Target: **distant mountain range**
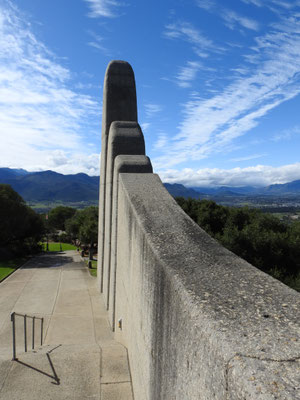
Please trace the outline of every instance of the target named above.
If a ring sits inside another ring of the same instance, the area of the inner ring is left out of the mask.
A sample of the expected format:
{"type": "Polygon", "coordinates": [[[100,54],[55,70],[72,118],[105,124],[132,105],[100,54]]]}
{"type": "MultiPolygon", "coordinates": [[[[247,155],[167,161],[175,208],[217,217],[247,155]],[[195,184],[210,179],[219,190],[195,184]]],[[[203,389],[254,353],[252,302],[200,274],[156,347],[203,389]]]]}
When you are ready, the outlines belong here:
{"type": "Polygon", "coordinates": [[[222,186],[213,188],[207,187],[197,187],[187,188],[183,185],[179,184],[174,184],[164,183],[164,185],[171,195],[176,196],[188,197],[195,198],[200,198],[204,196],[215,197],[225,197],[262,196],[300,196],[300,179],[295,181],[282,184],[276,184],[264,187],[255,187],[251,186],[235,187],[222,186]]]}
{"type": "MultiPolygon", "coordinates": [[[[98,199],[99,195],[99,176],[89,176],[83,173],[71,175],[65,175],[51,171],[34,172],[30,172],[20,169],[0,168],[0,183],[10,184],[26,201],[38,202],[53,201],[73,202],[88,201],[94,201],[98,199]]],[[[229,187],[223,186],[215,188],[201,187],[188,188],[180,184],[173,184],[165,183],[164,185],[171,195],[175,197],[179,196],[195,198],[212,197],[214,198],[221,197],[266,196],[300,196],[300,179],[286,184],[277,184],[259,188],[250,186],[238,187],[229,187]]]]}
{"type": "Polygon", "coordinates": [[[48,170],[49,171],[35,172],[29,172],[19,169],[0,168],[0,183],[10,184],[14,190],[18,192],[26,201],[52,201],[75,202],[97,200],[99,197],[99,177],[95,176],[91,177],[83,173],[72,175],[65,175],[48,170]]]}

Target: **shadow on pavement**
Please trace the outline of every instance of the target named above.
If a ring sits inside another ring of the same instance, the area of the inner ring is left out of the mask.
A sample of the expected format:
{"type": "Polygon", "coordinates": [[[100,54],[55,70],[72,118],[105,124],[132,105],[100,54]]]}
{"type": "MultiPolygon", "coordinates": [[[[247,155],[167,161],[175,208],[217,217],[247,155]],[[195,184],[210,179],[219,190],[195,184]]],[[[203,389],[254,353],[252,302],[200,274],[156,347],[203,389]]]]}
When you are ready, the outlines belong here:
{"type": "Polygon", "coordinates": [[[51,383],[56,385],[60,385],[60,380],[56,373],[54,366],[50,357],[49,352],[47,352],[46,355],[49,362],[50,366],[52,370],[53,375],[51,375],[31,365],[17,359],[15,361],[20,364],[31,369],[44,375],[52,379],[54,379],[55,382],[51,382],[51,383]]]}
{"type": "Polygon", "coordinates": [[[24,266],[23,265],[22,269],[43,268],[52,268],[59,267],[63,264],[73,263],[74,262],[73,258],[67,255],[61,255],[64,253],[56,252],[52,254],[42,255],[40,255],[33,258],[24,266]]]}

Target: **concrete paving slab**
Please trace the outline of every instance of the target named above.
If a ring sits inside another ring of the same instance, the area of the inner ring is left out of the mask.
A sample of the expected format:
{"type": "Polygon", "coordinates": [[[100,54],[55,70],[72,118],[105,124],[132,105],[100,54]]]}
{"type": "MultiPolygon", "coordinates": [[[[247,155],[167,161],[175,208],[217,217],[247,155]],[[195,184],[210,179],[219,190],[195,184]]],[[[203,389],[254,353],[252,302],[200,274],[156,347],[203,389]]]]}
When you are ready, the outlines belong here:
{"type": "Polygon", "coordinates": [[[54,269],[48,268],[43,268],[41,269],[36,269],[31,279],[31,283],[32,282],[47,280],[54,280],[59,281],[60,277],[60,274],[57,273],[57,269],[55,267],[54,269]]]}
{"type": "Polygon", "coordinates": [[[129,366],[126,349],[114,340],[108,321],[108,316],[103,301],[96,288],[96,279],[91,277],[86,266],[76,251],[43,255],[33,259],[0,284],[0,400],[19,400],[70,399],[74,400],[95,399],[105,399],[132,400],[129,366]],[[36,336],[35,350],[31,351],[32,331],[30,318],[27,323],[27,332],[28,352],[24,353],[24,326],[22,317],[17,317],[16,322],[17,356],[20,362],[12,361],[12,326],[9,314],[14,311],[26,315],[44,316],[44,345],[39,347],[40,333],[38,321],[35,332],[36,336]]]}
{"type": "Polygon", "coordinates": [[[88,275],[88,271],[82,269],[82,266],[81,268],[65,269],[63,267],[62,272],[62,280],[77,279],[83,278],[87,276],[88,275]]]}
{"type": "Polygon", "coordinates": [[[53,309],[57,294],[59,282],[56,278],[55,280],[41,281],[31,281],[27,283],[13,309],[13,311],[20,313],[24,313],[33,314],[37,313],[42,314],[51,314],[53,309]]]}
{"type": "Polygon", "coordinates": [[[125,347],[120,344],[113,344],[115,345],[102,346],[102,360],[101,379],[101,383],[106,383],[129,382],[131,381],[128,362],[127,351],[125,347]]]}
{"type": "Polygon", "coordinates": [[[69,289],[69,290],[61,292],[58,296],[55,306],[54,311],[54,315],[58,315],[63,314],[70,316],[77,316],[88,317],[92,320],[92,310],[91,306],[90,299],[88,292],[86,289],[79,290],[75,289],[73,290],[69,289]]]}
{"type": "Polygon", "coordinates": [[[132,388],[130,383],[124,382],[126,383],[107,384],[101,385],[101,400],[120,400],[118,399],[127,400],[133,400],[132,388]]]}
{"type": "MultiPolygon", "coordinates": [[[[86,289],[87,287],[87,282],[86,277],[79,277],[81,278],[77,278],[71,279],[73,278],[67,279],[62,279],[61,284],[61,288],[59,289],[63,292],[67,292],[69,290],[79,290],[86,289]]],[[[99,292],[98,295],[99,297],[99,292]]]]}
{"type": "Polygon", "coordinates": [[[101,317],[99,318],[94,318],[95,338],[96,342],[102,347],[102,346],[110,344],[113,340],[113,334],[110,327],[106,317],[105,318],[101,317]]]}
{"type": "Polygon", "coordinates": [[[47,335],[45,341],[46,344],[55,344],[59,343],[70,344],[78,344],[95,343],[94,327],[92,318],[78,316],[56,315],[52,316],[50,324],[47,335]]]}
{"type": "Polygon", "coordinates": [[[12,310],[19,297],[23,290],[26,284],[26,282],[12,282],[8,284],[6,282],[5,285],[1,286],[0,295],[0,334],[6,319],[12,310]]]}
{"type": "Polygon", "coordinates": [[[9,373],[13,363],[8,359],[2,359],[2,356],[0,359],[0,392],[1,394],[1,390],[4,385],[6,379],[9,373]]]}
{"type": "Polygon", "coordinates": [[[23,268],[20,268],[13,273],[1,283],[2,284],[0,285],[9,283],[13,281],[14,283],[19,282],[27,282],[32,279],[32,277],[36,271],[23,268]]]}
{"type": "Polygon", "coordinates": [[[10,318],[10,310],[4,310],[2,311],[0,307],[0,335],[1,337],[1,333],[5,324],[6,320],[10,318]]]}
{"type": "MultiPolygon", "coordinates": [[[[98,346],[91,346],[80,348],[72,346],[62,346],[54,348],[49,346],[43,352],[37,353],[29,353],[19,358],[19,362],[14,362],[0,393],[0,400],[32,400],[49,399],[53,400],[78,399],[100,399],[100,381],[99,377],[100,351],[98,346]],[[31,389],[29,394],[27,389],[31,389]]],[[[0,370],[6,366],[3,363],[0,370]]]]}

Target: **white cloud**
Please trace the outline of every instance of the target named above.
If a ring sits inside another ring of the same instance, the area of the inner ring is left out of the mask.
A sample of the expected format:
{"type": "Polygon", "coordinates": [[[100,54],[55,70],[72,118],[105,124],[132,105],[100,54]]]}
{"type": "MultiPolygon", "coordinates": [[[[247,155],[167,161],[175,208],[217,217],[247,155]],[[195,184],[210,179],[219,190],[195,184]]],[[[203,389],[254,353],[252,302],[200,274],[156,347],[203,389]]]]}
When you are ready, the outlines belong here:
{"type": "Polygon", "coordinates": [[[148,122],[144,122],[146,123],[141,123],[141,128],[143,132],[146,132],[149,128],[151,124],[148,122]]]}
{"type": "Polygon", "coordinates": [[[234,158],[230,159],[230,161],[236,162],[247,161],[259,158],[265,157],[268,154],[264,153],[262,154],[255,154],[247,156],[234,158]]]}
{"type": "Polygon", "coordinates": [[[212,0],[197,0],[196,3],[198,6],[199,7],[208,11],[209,11],[215,7],[215,2],[212,0]]]}
{"type": "MultiPolygon", "coordinates": [[[[36,159],[33,165],[29,165],[25,168],[29,171],[41,171],[49,169],[56,172],[64,174],[74,174],[82,172],[92,176],[100,175],[100,154],[94,154],[84,155],[80,153],[63,152],[59,151],[54,151],[45,153],[46,161],[39,159],[40,163],[36,163],[36,159]]],[[[13,168],[14,164],[10,167],[13,168]]]]}
{"type": "Polygon", "coordinates": [[[295,1],[291,0],[286,1],[284,0],[263,0],[265,1],[259,0],[241,0],[245,3],[254,5],[258,7],[267,7],[272,11],[276,13],[281,12],[279,11],[283,9],[288,10],[292,9],[296,7],[299,7],[300,3],[298,0],[295,1]]]}
{"type": "Polygon", "coordinates": [[[227,151],[233,140],[249,131],[257,125],[260,119],[270,111],[282,103],[300,94],[300,21],[294,17],[290,17],[279,24],[273,26],[271,31],[263,36],[256,38],[256,45],[252,50],[256,55],[250,69],[247,64],[239,66],[244,70],[244,75],[237,74],[232,83],[213,94],[211,98],[204,99],[192,98],[183,106],[184,117],[178,128],[179,132],[170,145],[162,154],[153,161],[157,168],[167,168],[189,160],[200,160],[217,153],[227,151]]]}
{"type": "Polygon", "coordinates": [[[89,5],[91,10],[89,14],[89,16],[93,18],[102,17],[115,17],[116,15],[114,11],[113,12],[114,8],[119,6],[122,4],[118,1],[112,0],[85,0],[89,5]]]}
{"type": "Polygon", "coordinates": [[[145,112],[147,117],[149,118],[153,116],[153,115],[158,113],[162,111],[162,106],[158,104],[148,103],[147,102],[144,106],[145,108],[145,112]]]}
{"type": "Polygon", "coordinates": [[[191,43],[196,54],[201,57],[204,58],[208,57],[208,52],[219,52],[224,50],[213,43],[213,41],[207,38],[197,29],[191,24],[187,22],[179,22],[177,23],[167,25],[164,34],[166,38],[173,39],[181,39],[190,43],[191,43]]]}
{"type": "Polygon", "coordinates": [[[207,168],[196,170],[191,169],[175,170],[173,169],[161,172],[159,170],[158,172],[163,182],[174,183],[180,183],[188,187],[195,186],[193,187],[202,186],[206,187],[223,186],[245,186],[249,185],[258,186],[265,186],[277,183],[280,184],[300,179],[300,163],[295,163],[278,167],[274,167],[265,165],[259,165],[245,168],[221,169],[216,168],[212,169],[207,168]]]}
{"type": "Polygon", "coordinates": [[[255,5],[259,7],[262,7],[263,6],[263,2],[260,0],[242,0],[243,2],[247,4],[251,4],[255,5]]]}
{"type": "Polygon", "coordinates": [[[300,133],[300,127],[296,126],[290,129],[286,129],[279,133],[273,136],[272,140],[276,142],[283,140],[288,140],[297,135],[298,137],[300,133]]]}
{"type": "Polygon", "coordinates": [[[192,81],[196,78],[197,72],[201,66],[201,63],[193,61],[188,61],[186,66],[185,67],[181,67],[179,72],[176,77],[176,82],[178,86],[186,88],[191,86],[191,81],[192,81]]]}
{"type": "Polygon", "coordinates": [[[63,152],[69,152],[71,158],[73,153],[80,153],[85,154],[84,137],[88,133],[87,126],[94,127],[100,118],[100,106],[92,97],[76,92],[71,85],[71,72],[65,67],[58,63],[55,56],[36,38],[24,17],[10,2],[6,2],[0,8],[0,104],[1,165],[12,166],[25,168],[34,168],[35,164],[48,170],[55,159],[48,156],[51,152],[56,151],[56,159],[62,163],[63,152]]]}
{"type": "Polygon", "coordinates": [[[104,39],[100,36],[91,31],[88,31],[88,33],[92,38],[92,40],[87,43],[89,46],[102,52],[105,54],[109,54],[108,50],[103,44],[104,39]]]}
{"type": "Polygon", "coordinates": [[[244,28],[256,31],[260,30],[259,29],[259,24],[255,20],[239,15],[235,12],[230,10],[225,10],[222,14],[223,19],[226,21],[226,25],[231,29],[235,28],[236,24],[238,24],[244,28]]]}
{"type": "Polygon", "coordinates": [[[159,149],[165,147],[167,144],[168,140],[168,136],[164,133],[160,133],[158,136],[158,139],[154,145],[155,150],[156,149],[159,149]]]}

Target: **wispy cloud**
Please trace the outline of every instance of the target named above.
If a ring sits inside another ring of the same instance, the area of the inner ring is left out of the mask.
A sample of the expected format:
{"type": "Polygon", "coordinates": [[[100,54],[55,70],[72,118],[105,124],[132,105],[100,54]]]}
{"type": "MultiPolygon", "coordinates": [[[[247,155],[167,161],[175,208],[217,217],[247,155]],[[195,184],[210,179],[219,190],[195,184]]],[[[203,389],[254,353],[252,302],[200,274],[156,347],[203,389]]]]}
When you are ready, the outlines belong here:
{"type": "MultiPolygon", "coordinates": [[[[239,14],[234,11],[225,8],[219,5],[217,6],[214,1],[206,0],[195,0],[198,7],[202,8],[210,12],[213,12],[217,14],[225,21],[225,25],[229,28],[233,30],[237,27],[240,27],[256,31],[258,31],[260,27],[258,22],[248,17],[239,14]]],[[[259,0],[256,5],[260,5],[259,0]]],[[[253,0],[254,3],[258,0],[253,0]]],[[[248,0],[245,0],[246,3],[248,0]]]]}
{"type": "Polygon", "coordinates": [[[186,66],[185,67],[181,67],[179,72],[176,77],[176,81],[177,85],[181,87],[186,88],[191,86],[191,81],[192,81],[196,78],[197,72],[200,68],[201,67],[201,63],[194,61],[188,61],[186,66]]]}
{"type": "Polygon", "coordinates": [[[242,16],[233,11],[229,10],[222,12],[222,16],[226,23],[226,26],[230,28],[230,29],[234,29],[237,25],[239,25],[244,28],[252,30],[257,31],[259,30],[259,26],[258,22],[254,20],[247,17],[242,16]]]}
{"type": "MultiPolygon", "coordinates": [[[[60,173],[69,174],[74,174],[79,172],[83,172],[93,176],[99,175],[100,159],[100,154],[91,153],[93,154],[84,155],[81,153],[71,153],[66,151],[58,150],[54,150],[48,154],[46,160],[48,165],[50,169],[60,173]],[[80,170],[78,170],[78,165],[80,166],[80,170]]],[[[29,165],[28,171],[32,170],[36,171],[45,169],[43,163],[40,167],[35,164],[31,168],[29,165]]]]}
{"type": "Polygon", "coordinates": [[[155,144],[154,143],[154,148],[156,149],[160,149],[165,147],[167,144],[168,140],[168,136],[164,133],[159,133],[158,138],[155,144]]]}
{"type": "Polygon", "coordinates": [[[298,126],[297,126],[290,129],[286,129],[279,133],[273,136],[272,140],[276,142],[283,140],[289,140],[293,137],[297,135],[298,137],[300,134],[300,127],[298,126]]]}
{"type": "Polygon", "coordinates": [[[88,33],[92,38],[92,40],[87,43],[89,46],[94,48],[106,54],[108,53],[108,49],[103,45],[104,38],[99,35],[98,35],[91,31],[88,31],[88,33]]]}
{"type": "Polygon", "coordinates": [[[197,6],[208,11],[212,10],[215,6],[215,2],[212,0],[196,0],[196,4],[199,5],[197,6]]]}
{"type": "Polygon", "coordinates": [[[241,0],[246,4],[252,4],[258,7],[262,7],[263,5],[263,4],[262,0],[241,0]]]}
{"type": "Polygon", "coordinates": [[[242,76],[238,74],[231,83],[206,100],[194,98],[184,104],[184,117],[178,128],[179,132],[166,152],[155,160],[156,168],[164,168],[190,160],[199,160],[221,151],[224,152],[234,139],[248,132],[258,124],[260,119],[270,111],[282,103],[300,94],[300,20],[291,16],[277,25],[273,25],[272,30],[266,34],[257,38],[251,54],[256,53],[256,58],[252,60],[251,68],[241,65],[248,73],[242,76]]]}
{"type": "Polygon", "coordinates": [[[156,114],[162,111],[162,106],[158,104],[151,103],[147,103],[144,105],[145,109],[146,116],[150,118],[151,117],[155,114],[156,114]]]}
{"type": "Polygon", "coordinates": [[[221,169],[216,168],[212,169],[208,168],[196,170],[189,169],[175,170],[174,169],[160,172],[160,176],[163,182],[174,183],[180,183],[189,187],[194,187],[235,186],[237,187],[250,185],[257,186],[265,186],[277,183],[280,184],[300,179],[300,163],[295,163],[278,167],[274,167],[265,165],[259,165],[245,168],[221,169]]]}
{"type": "Polygon", "coordinates": [[[294,8],[299,7],[300,4],[298,0],[263,0],[265,1],[259,0],[241,0],[246,4],[250,4],[254,5],[258,7],[265,7],[269,8],[273,12],[277,13],[281,10],[285,9],[286,10],[290,10],[294,8]]]}
{"type": "MultiPolygon", "coordinates": [[[[56,159],[60,161],[60,168],[62,168],[63,152],[71,154],[68,164],[72,163],[72,154],[81,154],[86,156],[83,137],[87,134],[86,126],[89,120],[96,122],[100,116],[100,105],[90,96],[76,92],[71,85],[72,72],[59,63],[53,53],[42,43],[35,36],[31,29],[31,25],[27,22],[17,8],[7,1],[0,8],[0,101],[1,165],[6,166],[32,168],[36,165],[45,169],[49,168],[49,154],[56,151],[56,159]]],[[[78,164],[76,169],[81,170],[78,164]]],[[[75,167],[77,162],[73,160],[75,167]]]]}
{"type": "Polygon", "coordinates": [[[213,41],[206,37],[197,29],[189,22],[178,22],[173,24],[168,24],[164,33],[165,37],[172,39],[181,39],[190,43],[193,45],[193,49],[197,55],[204,58],[208,57],[208,52],[219,52],[224,50],[222,48],[213,43],[213,41]]]}
{"type": "Polygon", "coordinates": [[[268,154],[264,153],[262,154],[255,154],[247,156],[234,158],[230,159],[230,161],[237,162],[245,161],[249,161],[255,159],[261,158],[266,156],[268,154]]]}
{"type": "Polygon", "coordinates": [[[110,17],[108,18],[116,17],[115,8],[121,5],[122,5],[119,1],[113,0],[85,0],[89,5],[91,10],[89,14],[89,16],[93,18],[102,17],[110,17]]]}
{"type": "Polygon", "coordinates": [[[141,128],[143,132],[147,132],[151,124],[148,122],[143,122],[145,123],[141,123],[141,128]]]}

